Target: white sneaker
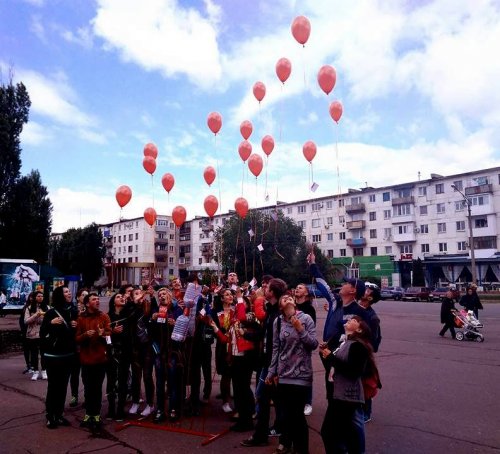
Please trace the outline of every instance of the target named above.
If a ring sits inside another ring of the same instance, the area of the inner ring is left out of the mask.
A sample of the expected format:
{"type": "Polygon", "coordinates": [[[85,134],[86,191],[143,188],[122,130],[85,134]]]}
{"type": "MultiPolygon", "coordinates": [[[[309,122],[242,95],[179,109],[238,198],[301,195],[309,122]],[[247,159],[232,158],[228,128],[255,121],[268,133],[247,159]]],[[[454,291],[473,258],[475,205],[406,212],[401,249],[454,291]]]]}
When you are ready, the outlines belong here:
{"type": "Polygon", "coordinates": [[[223,404],[222,408],[225,413],[229,413],[233,411],[233,410],[230,405],[230,404],[226,402],[226,403],[223,404]]]}
{"type": "Polygon", "coordinates": [[[48,378],[47,374],[45,370],[42,370],[41,372],[41,376],[42,380],[47,380],[48,378]]]}
{"type": "Polygon", "coordinates": [[[304,415],[308,416],[312,414],[313,409],[311,405],[310,404],[306,404],[304,408],[304,415]]]}
{"type": "Polygon", "coordinates": [[[139,405],[138,403],[133,403],[128,412],[130,414],[136,414],[138,413],[139,405]]]}
{"type": "Polygon", "coordinates": [[[147,405],[141,413],[141,416],[147,417],[148,416],[153,412],[154,408],[153,406],[147,405]]]}
{"type": "Polygon", "coordinates": [[[38,380],[39,376],[39,372],[37,371],[35,371],[32,376],[31,379],[33,381],[34,381],[38,380]]]}

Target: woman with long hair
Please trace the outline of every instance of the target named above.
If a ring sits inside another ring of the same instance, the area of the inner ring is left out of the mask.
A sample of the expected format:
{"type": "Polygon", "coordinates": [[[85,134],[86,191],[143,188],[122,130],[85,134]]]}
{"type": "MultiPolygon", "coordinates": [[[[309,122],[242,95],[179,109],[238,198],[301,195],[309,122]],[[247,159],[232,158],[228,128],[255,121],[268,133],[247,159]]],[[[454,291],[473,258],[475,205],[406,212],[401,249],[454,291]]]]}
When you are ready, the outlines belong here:
{"type": "Polygon", "coordinates": [[[41,350],[40,329],[45,314],[48,310],[48,306],[44,301],[44,294],[40,291],[33,291],[28,297],[28,304],[24,312],[24,322],[26,326],[26,339],[28,350],[30,354],[29,364],[34,370],[31,380],[35,381],[40,377],[44,380],[48,379],[45,366],[45,359],[41,350]],[[41,372],[39,372],[39,355],[40,357],[41,372]]]}
{"type": "Polygon", "coordinates": [[[368,370],[376,368],[371,343],[371,333],[367,323],[363,321],[361,317],[354,315],[345,322],[345,339],[337,349],[333,351],[326,347],[321,348],[321,354],[329,370],[328,379],[334,385],[329,388],[328,405],[321,430],[321,434],[325,448],[327,454],[344,452],[351,453],[365,453],[365,440],[364,425],[359,423],[363,418],[362,404],[365,402],[362,381],[368,370]]]}
{"type": "Polygon", "coordinates": [[[74,315],[71,309],[72,294],[69,288],[65,286],[55,288],[52,295],[52,308],[46,312],[40,330],[40,337],[42,342],[48,380],[46,399],[46,410],[47,428],[54,429],[60,426],[69,426],[69,422],[63,415],[66,396],[71,370],[76,352],[75,329],[77,324],[76,320],[71,320],[74,315]]]}

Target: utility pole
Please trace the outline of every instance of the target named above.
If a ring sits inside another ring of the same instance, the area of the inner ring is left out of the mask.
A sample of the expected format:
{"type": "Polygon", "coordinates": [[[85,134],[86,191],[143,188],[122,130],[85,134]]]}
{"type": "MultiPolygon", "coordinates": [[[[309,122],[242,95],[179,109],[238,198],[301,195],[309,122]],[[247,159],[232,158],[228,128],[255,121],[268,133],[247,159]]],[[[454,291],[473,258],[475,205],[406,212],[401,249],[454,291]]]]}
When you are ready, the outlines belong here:
{"type": "Polygon", "coordinates": [[[476,265],[475,260],[475,250],[474,243],[472,222],[471,207],[472,203],[469,197],[468,197],[460,190],[455,186],[457,185],[452,184],[451,187],[462,196],[467,206],[467,212],[469,235],[469,244],[471,260],[472,276],[472,284],[477,285],[476,265]]]}

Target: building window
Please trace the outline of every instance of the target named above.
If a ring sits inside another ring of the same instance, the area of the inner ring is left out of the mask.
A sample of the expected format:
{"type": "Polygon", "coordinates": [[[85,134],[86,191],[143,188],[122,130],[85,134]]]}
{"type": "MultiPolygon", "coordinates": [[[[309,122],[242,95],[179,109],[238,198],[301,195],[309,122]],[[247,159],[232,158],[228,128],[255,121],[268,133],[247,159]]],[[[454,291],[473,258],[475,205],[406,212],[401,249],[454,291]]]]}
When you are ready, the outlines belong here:
{"type": "Polygon", "coordinates": [[[312,235],[312,241],[313,243],[317,243],[321,242],[321,235],[319,234],[315,234],[317,235],[312,235]]]}
{"type": "Polygon", "coordinates": [[[429,245],[430,244],[421,244],[421,252],[424,253],[429,253],[430,250],[429,245]]]}
{"type": "Polygon", "coordinates": [[[410,227],[407,225],[401,225],[399,226],[398,227],[398,232],[400,235],[409,233],[410,227]]]}
{"type": "Polygon", "coordinates": [[[420,215],[427,215],[428,213],[427,207],[425,204],[424,206],[420,206],[419,208],[420,212],[420,215]]]}
{"type": "Polygon", "coordinates": [[[429,233],[428,224],[421,224],[420,227],[420,233],[427,234],[429,233]]]}
{"type": "Polygon", "coordinates": [[[327,250],[327,256],[328,258],[332,258],[334,257],[333,250],[329,249],[331,250],[327,250]]]}
{"type": "Polygon", "coordinates": [[[342,225],[346,224],[345,223],[345,216],[339,216],[339,223],[342,225]]]}
{"type": "Polygon", "coordinates": [[[353,248],[353,256],[363,256],[363,248],[359,247],[357,248],[353,248]]]}
{"type": "Polygon", "coordinates": [[[139,237],[138,233],[135,233],[135,240],[138,240],[139,238],[139,237]]]}
{"type": "Polygon", "coordinates": [[[171,245],[169,247],[169,252],[173,253],[174,251],[174,247],[175,246],[171,245]]]}
{"type": "Polygon", "coordinates": [[[473,206],[480,206],[488,204],[488,200],[489,200],[487,195],[480,195],[482,196],[471,197],[470,199],[473,206]]]}
{"type": "Polygon", "coordinates": [[[287,214],[292,214],[292,207],[287,207],[287,214]]]}
{"type": "Polygon", "coordinates": [[[128,253],[132,253],[133,251],[133,246],[128,246],[128,253]]]}
{"type": "Polygon", "coordinates": [[[384,219],[390,219],[391,217],[391,211],[390,209],[388,210],[384,210],[384,219]]]}
{"type": "Polygon", "coordinates": [[[340,255],[341,257],[345,257],[346,255],[346,249],[340,249],[340,255]]]}
{"type": "Polygon", "coordinates": [[[362,203],[361,196],[354,196],[356,197],[351,197],[351,204],[353,205],[357,205],[362,203]]]}
{"type": "Polygon", "coordinates": [[[369,201],[370,203],[374,203],[376,201],[376,197],[375,194],[370,194],[369,197],[369,201]]]}
{"type": "Polygon", "coordinates": [[[390,192],[384,192],[382,195],[382,197],[384,202],[389,201],[390,201],[390,192]]]}
{"type": "Polygon", "coordinates": [[[465,203],[466,202],[462,200],[460,201],[455,201],[455,211],[463,211],[464,209],[465,203]]]}
{"type": "Polygon", "coordinates": [[[327,241],[333,241],[333,233],[328,233],[327,236],[327,241]]]}
{"type": "Polygon", "coordinates": [[[138,263],[138,257],[135,257],[134,261],[137,263],[138,263]]]}
{"type": "Polygon", "coordinates": [[[436,206],[436,208],[437,214],[441,214],[445,213],[445,203],[438,203],[436,206]]]}
{"type": "Polygon", "coordinates": [[[377,230],[375,229],[370,229],[370,238],[372,239],[377,238],[377,230]]]}
{"type": "Polygon", "coordinates": [[[453,184],[457,190],[458,190],[462,191],[463,189],[463,184],[462,180],[457,180],[459,181],[454,181],[453,184]]]}
{"type": "Polygon", "coordinates": [[[327,217],[326,220],[326,224],[329,225],[333,225],[333,217],[327,217]]]}
{"type": "Polygon", "coordinates": [[[116,243],[116,236],[114,236],[113,239],[113,243],[116,243]]]}
{"type": "Polygon", "coordinates": [[[306,222],[305,220],[303,221],[299,221],[297,222],[298,226],[302,228],[304,230],[306,227],[306,222]]]}
{"type": "Polygon", "coordinates": [[[305,205],[301,205],[297,207],[297,211],[299,214],[303,214],[306,213],[306,207],[305,205]]]}
{"type": "Polygon", "coordinates": [[[484,228],[488,227],[488,225],[487,218],[479,218],[474,220],[474,227],[477,228],[484,228]]]}
{"type": "Polygon", "coordinates": [[[466,241],[461,241],[457,243],[457,247],[458,251],[465,251],[467,250],[466,241]]]}
{"type": "Polygon", "coordinates": [[[128,239],[129,241],[133,241],[133,234],[129,234],[128,239]]]}
{"type": "Polygon", "coordinates": [[[376,212],[369,212],[369,220],[371,221],[375,221],[376,219],[376,212]]]}
{"type": "Polygon", "coordinates": [[[377,247],[372,247],[371,246],[370,251],[371,256],[377,256],[377,247]]]}
{"type": "Polygon", "coordinates": [[[170,234],[169,237],[170,240],[175,240],[175,234],[170,234]]]}
{"type": "Polygon", "coordinates": [[[199,265],[202,265],[203,263],[203,258],[199,258],[198,261],[199,265]]]}
{"type": "Polygon", "coordinates": [[[344,199],[340,199],[339,198],[338,203],[339,208],[344,207],[344,199]]]}
{"type": "Polygon", "coordinates": [[[427,194],[427,187],[423,186],[418,188],[418,196],[426,196],[427,194]]]}
{"type": "Polygon", "coordinates": [[[435,190],[436,194],[440,194],[444,193],[444,185],[443,183],[439,183],[435,185],[435,190]]]}
{"type": "Polygon", "coordinates": [[[135,252],[138,252],[138,245],[135,245],[135,252]]]}
{"type": "Polygon", "coordinates": [[[312,219],[311,224],[312,228],[319,228],[320,226],[320,220],[318,219],[312,219]]]}
{"type": "Polygon", "coordinates": [[[447,243],[439,243],[439,252],[447,252],[447,243]]]}
{"type": "Polygon", "coordinates": [[[391,238],[392,234],[392,228],[388,227],[390,228],[384,228],[384,239],[386,239],[386,240],[391,238]]]}
{"type": "Polygon", "coordinates": [[[393,253],[392,246],[385,246],[385,253],[389,255],[393,253]]]}
{"type": "Polygon", "coordinates": [[[332,201],[327,201],[326,204],[326,208],[328,209],[332,209],[333,205],[332,201]]]}
{"type": "Polygon", "coordinates": [[[314,202],[316,203],[312,203],[311,208],[312,206],[312,210],[313,212],[317,211],[321,211],[320,210],[322,206],[322,204],[318,202],[314,202]]]}
{"type": "Polygon", "coordinates": [[[437,225],[438,229],[438,233],[446,233],[446,223],[438,223],[437,225]]]}
{"type": "Polygon", "coordinates": [[[456,221],[456,230],[459,231],[465,231],[465,221],[456,221]]]}
{"type": "Polygon", "coordinates": [[[339,239],[341,240],[345,240],[346,238],[346,233],[344,232],[340,232],[339,235],[339,239]]]}
{"type": "Polygon", "coordinates": [[[174,262],[174,258],[173,257],[169,257],[169,264],[171,264],[171,266],[174,262]]]}
{"type": "Polygon", "coordinates": [[[404,244],[400,246],[400,253],[403,254],[412,254],[413,252],[413,246],[410,244],[404,244]]]}
{"type": "Polygon", "coordinates": [[[411,214],[411,205],[409,204],[402,204],[393,207],[393,212],[394,216],[406,216],[411,214]]]}
{"type": "Polygon", "coordinates": [[[482,237],[478,238],[474,238],[474,245],[475,249],[495,249],[497,248],[497,244],[496,237],[482,237]]]}

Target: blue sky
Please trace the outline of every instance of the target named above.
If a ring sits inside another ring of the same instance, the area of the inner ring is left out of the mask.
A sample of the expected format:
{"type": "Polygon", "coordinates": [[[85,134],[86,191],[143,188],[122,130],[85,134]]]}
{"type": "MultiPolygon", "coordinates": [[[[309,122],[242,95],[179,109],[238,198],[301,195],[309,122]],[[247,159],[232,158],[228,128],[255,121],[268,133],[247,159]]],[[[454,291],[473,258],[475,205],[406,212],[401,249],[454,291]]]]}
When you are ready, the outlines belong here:
{"type": "Polygon", "coordinates": [[[490,0],[383,1],[369,0],[254,1],[94,0],[3,0],[0,4],[0,65],[3,82],[8,81],[11,67],[16,81],[24,81],[32,99],[30,120],[22,135],[23,174],[39,168],[54,206],[53,231],[118,220],[119,210],[113,195],[119,185],[128,184],[134,196],[122,212],[125,217],[141,216],[145,208],[154,205],[158,213],[170,214],[175,205],[185,205],[189,218],[204,214],[203,199],[210,194],[217,196],[222,211],[232,209],[242,190],[251,207],[337,193],[352,188],[387,185],[430,177],[430,173],[451,174],[500,165],[500,59],[495,57],[500,46],[500,3],[490,0]],[[264,156],[260,144],[262,136],[271,134],[277,144],[257,182],[238,157],[239,125],[244,120],[251,120],[255,130],[250,138],[254,152],[264,156]],[[304,48],[295,42],[289,27],[298,14],[310,18],[312,35],[304,48]],[[320,90],[315,77],[323,64],[335,66],[338,82],[329,97],[320,90]],[[160,149],[154,181],[142,168],[143,145],[153,141],[160,149]],[[312,165],[317,192],[310,193],[309,165],[302,155],[302,144],[312,139],[319,148],[312,165]],[[275,64],[281,56],[292,60],[292,74],[283,87],[275,75],[275,64]],[[223,126],[215,141],[206,124],[207,115],[214,110],[223,114],[223,126]],[[337,126],[330,118],[327,105],[336,99],[342,102],[345,113],[337,126]],[[260,106],[253,97],[252,85],[259,80],[265,83],[268,91],[260,106]],[[203,182],[203,170],[208,164],[218,168],[218,176],[210,188],[203,182]],[[168,171],[177,178],[169,198],[161,185],[161,176],[168,171]]]}

